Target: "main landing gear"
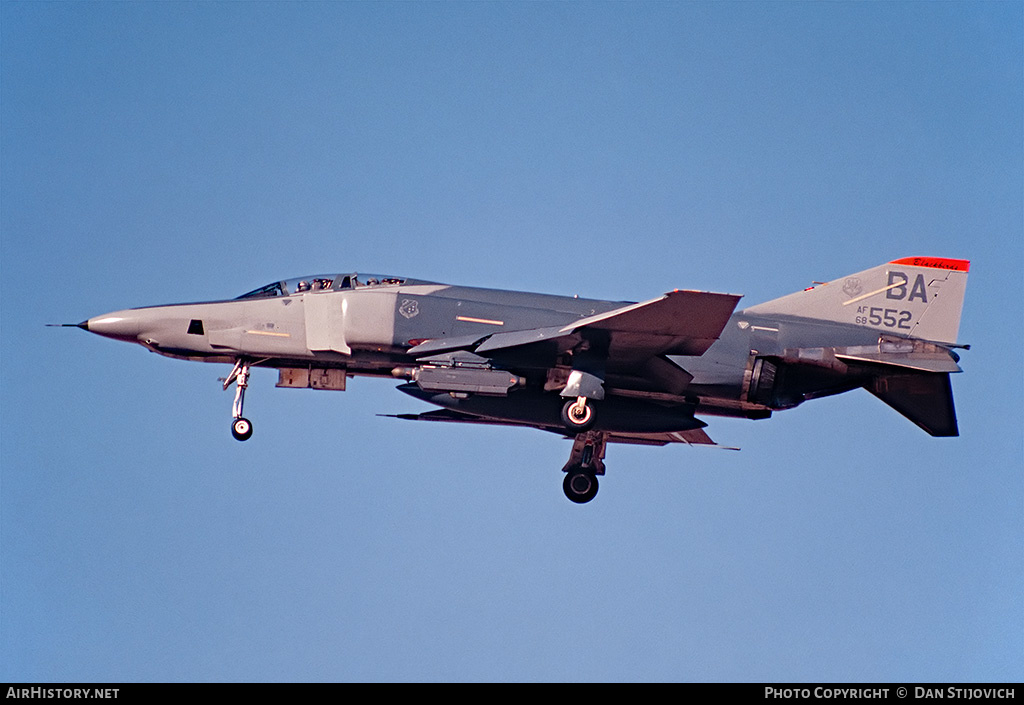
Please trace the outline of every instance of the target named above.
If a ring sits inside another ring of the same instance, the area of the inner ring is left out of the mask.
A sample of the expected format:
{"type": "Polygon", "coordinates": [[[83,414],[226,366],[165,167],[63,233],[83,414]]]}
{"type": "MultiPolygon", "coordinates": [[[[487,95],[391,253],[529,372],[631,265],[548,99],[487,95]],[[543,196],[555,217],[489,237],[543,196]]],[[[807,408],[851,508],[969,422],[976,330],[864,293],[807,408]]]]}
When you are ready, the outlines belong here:
{"type": "Polygon", "coordinates": [[[226,391],[233,381],[236,385],[236,391],[232,409],[233,420],[231,431],[234,438],[239,441],[244,441],[250,438],[253,432],[252,422],[243,417],[243,410],[245,391],[248,385],[249,371],[250,364],[242,360],[238,360],[229,376],[224,381],[223,386],[226,391]]]}
{"type": "Polygon", "coordinates": [[[587,503],[595,497],[598,491],[597,475],[604,475],[605,469],[603,461],[606,443],[604,434],[600,432],[579,433],[575,438],[569,460],[562,470],[566,473],[563,483],[563,491],[568,499],[579,504],[587,503]]]}
{"type": "Polygon", "coordinates": [[[561,411],[561,421],[565,428],[575,434],[585,433],[593,427],[596,419],[595,414],[594,402],[604,399],[605,394],[603,383],[603,373],[585,372],[580,369],[573,369],[568,375],[565,386],[559,394],[566,399],[561,411]]]}
{"type": "Polygon", "coordinates": [[[569,430],[576,433],[583,433],[589,430],[593,425],[595,421],[595,416],[593,404],[588,404],[588,398],[585,396],[580,396],[575,399],[571,399],[564,404],[561,413],[561,420],[564,426],[569,430]]]}

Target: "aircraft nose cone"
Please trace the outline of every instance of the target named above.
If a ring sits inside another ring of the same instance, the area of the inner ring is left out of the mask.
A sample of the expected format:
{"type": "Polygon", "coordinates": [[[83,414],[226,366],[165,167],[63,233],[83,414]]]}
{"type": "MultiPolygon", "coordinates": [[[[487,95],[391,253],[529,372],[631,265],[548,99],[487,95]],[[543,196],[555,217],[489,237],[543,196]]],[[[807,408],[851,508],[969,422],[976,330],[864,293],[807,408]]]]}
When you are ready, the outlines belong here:
{"type": "Polygon", "coordinates": [[[130,311],[120,311],[91,318],[78,326],[102,336],[121,340],[132,341],[136,340],[141,328],[139,318],[130,311]]]}

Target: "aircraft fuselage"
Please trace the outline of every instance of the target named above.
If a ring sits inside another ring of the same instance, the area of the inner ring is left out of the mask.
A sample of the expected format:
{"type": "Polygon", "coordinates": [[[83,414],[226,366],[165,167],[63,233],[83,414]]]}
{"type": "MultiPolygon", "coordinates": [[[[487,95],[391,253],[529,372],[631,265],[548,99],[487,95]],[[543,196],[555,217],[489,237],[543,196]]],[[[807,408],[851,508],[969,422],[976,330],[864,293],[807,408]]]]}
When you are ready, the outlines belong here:
{"type": "Polygon", "coordinates": [[[401,391],[442,409],[401,419],[530,426],[576,438],[564,489],[572,501],[587,502],[596,491],[596,475],[603,474],[604,442],[712,444],[696,415],[762,418],[810,399],[863,387],[934,436],[958,435],[948,374],[960,371],[954,351],[968,264],[965,260],[907,258],[736,312],[739,296],[682,290],[638,303],[457,286],[392,277],[325,275],[275,282],[236,299],[129,309],[95,317],[77,325],[99,335],[139,344],[166,357],[235,365],[224,386],[236,383],[233,432],[240,441],[252,434],[252,424],[241,416],[250,367],[278,368],[280,387],[344,390],[349,376],[399,378],[401,391]]]}
{"type": "MultiPolygon", "coordinates": [[[[304,292],[284,296],[169,305],[124,310],[89,319],[82,326],[100,335],[140,344],[161,355],[187,360],[230,364],[243,357],[259,368],[343,370],[347,376],[399,376],[421,357],[408,352],[428,340],[476,341],[499,332],[562,326],[633,303],[448,285],[419,283],[304,292]]],[[[761,316],[741,311],[733,314],[716,342],[701,356],[667,355],[669,359],[694,377],[684,388],[658,387],[645,377],[638,380],[627,365],[614,365],[606,372],[608,396],[664,403],[688,403],[692,413],[765,419],[775,409],[796,405],[796,397],[774,406],[771,399],[751,399],[752,372],[758,358],[783,358],[787,349],[804,351],[804,362],[820,369],[815,390],[801,389],[800,394],[834,393],[859,386],[859,381],[828,373],[835,360],[810,358],[806,351],[878,344],[878,331],[860,326],[761,316]]],[[[531,350],[519,349],[510,365],[535,389],[543,389],[552,369],[572,369],[563,352],[540,342],[531,350]]],[[[448,407],[473,407],[474,403],[448,402],[435,395],[417,395],[448,407]]],[[[502,363],[501,353],[492,358],[502,363]]],[[[652,380],[661,381],[656,371],[652,380]]]]}

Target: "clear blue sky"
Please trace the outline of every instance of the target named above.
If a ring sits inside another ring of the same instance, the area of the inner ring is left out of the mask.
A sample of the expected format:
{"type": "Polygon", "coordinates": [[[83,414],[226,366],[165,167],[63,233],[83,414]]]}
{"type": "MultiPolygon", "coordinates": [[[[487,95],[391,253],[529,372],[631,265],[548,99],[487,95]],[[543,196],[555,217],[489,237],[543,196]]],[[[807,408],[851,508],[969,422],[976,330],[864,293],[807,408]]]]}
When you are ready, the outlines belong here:
{"type": "Polygon", "coordinates": [[[1019,681],[1024,678],[1024,473],[1021,354],[1024,211],[1022,3],[188,3],[4,2],[0,6],[0,267],[7,286],[0,302],[0,681],[490,680],[1019,681]],[[973,261],[961,331],[964,373],[953,378],[962,437],[932,439],[864,391],[808,403],[761,422],[709,419],[712,438],[743,451],[614,446],[597,500],[582,507],[567,502],[560,488],[569,442],[534,430],[418,425],[376,415],[427,410],[383,381],[355,379],[344,394],[275,389],[273,372],[255,372],[246,407],[257,434],[243,445],[229,434],[231,395],[220,390],[221,366],[182,363],[72,329],[44,328],[127,307],[234,296],[276,279],[323,271],[373,271],[458,283],[639,301],[675,287],[742,293],[746,306],[906,255],[964,258],[973,261]]]}

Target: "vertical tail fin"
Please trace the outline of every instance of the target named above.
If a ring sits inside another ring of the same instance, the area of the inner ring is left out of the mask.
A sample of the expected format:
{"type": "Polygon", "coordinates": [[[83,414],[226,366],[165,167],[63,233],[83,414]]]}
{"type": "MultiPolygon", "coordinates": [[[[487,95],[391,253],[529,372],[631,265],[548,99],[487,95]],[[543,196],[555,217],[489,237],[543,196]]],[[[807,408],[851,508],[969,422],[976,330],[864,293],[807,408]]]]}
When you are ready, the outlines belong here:
{"type": "Polygon", "coordinates": [[[947,344],[956,344],[970,261],[965,260],[927,257],[911,257],[901,259],[745,309],[752,314],[794,316],[863,326],[898,335],[947,344]]]}

